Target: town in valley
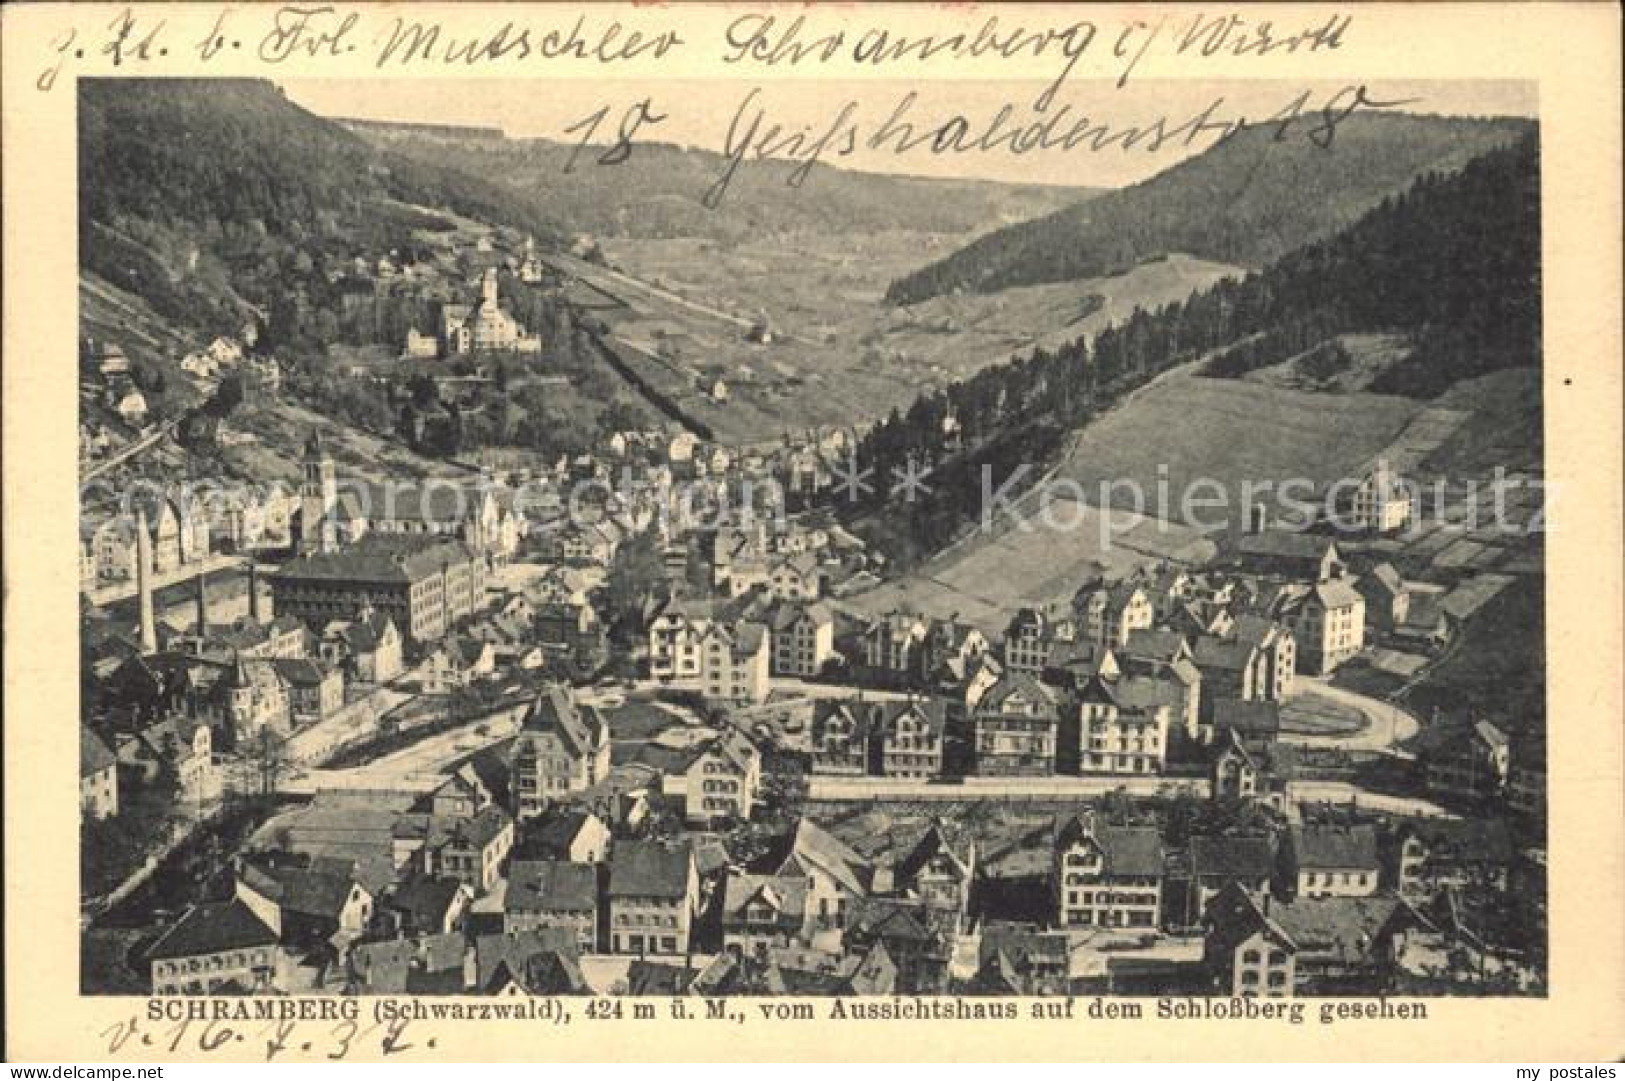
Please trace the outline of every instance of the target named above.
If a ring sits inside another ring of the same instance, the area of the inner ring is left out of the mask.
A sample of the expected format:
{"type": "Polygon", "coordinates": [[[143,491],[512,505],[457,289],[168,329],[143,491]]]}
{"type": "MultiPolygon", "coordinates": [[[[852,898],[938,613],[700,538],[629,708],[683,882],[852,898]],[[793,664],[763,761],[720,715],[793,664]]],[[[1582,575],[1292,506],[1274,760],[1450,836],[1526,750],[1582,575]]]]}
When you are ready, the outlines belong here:
{"type": "Polygon", "coordinates": [[[719,156],[651,145],[583,180],[560,174],[572,147],[481,128],[308,112],[294,83],[92,79],[80,86],[79,477],[81,987],[85,994],[240,995],[1424,997],[1545,994],[1547,913],[1538,136],[1535,121],[1391,114],[1346,120],[1337,148],[1229,139],[1129,188],[1058,188],[814,169],[794,191],[748,163],[719,208],[702,205],[719,156]],[[1120,496],[1203,479],[1223,492],[1301,482],[1300,515],[1268,495],[1231,499],[1227,517],[1120,496]],[[1218,213],[1199,195],[1245,172],[1259,192],[1218,213]],[[997,515],[979,503],[1024,466],[997,515]]]}

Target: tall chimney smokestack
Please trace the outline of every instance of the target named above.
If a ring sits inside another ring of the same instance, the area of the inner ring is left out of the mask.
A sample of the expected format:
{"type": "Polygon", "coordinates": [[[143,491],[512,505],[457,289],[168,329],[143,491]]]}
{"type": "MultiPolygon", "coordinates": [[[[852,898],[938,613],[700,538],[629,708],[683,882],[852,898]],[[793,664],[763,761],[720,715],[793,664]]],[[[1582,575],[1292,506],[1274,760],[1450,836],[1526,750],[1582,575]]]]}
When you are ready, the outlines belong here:
{"type": "Polygon", "coordinates": [[[248,615],[252,621],[259,622],[259,607],[257,561],[250,556],[249,565],[248,588],[248,615]]]}
{"type": "Polygon", "coordinates": [[[155,619],[152,591],[153,559],[150,534],[144,509],[138,509],[136,518],[137,546],[137,590],[138,594],[140,647],[143,654],[151,654],[157,651],[155,619]]]}

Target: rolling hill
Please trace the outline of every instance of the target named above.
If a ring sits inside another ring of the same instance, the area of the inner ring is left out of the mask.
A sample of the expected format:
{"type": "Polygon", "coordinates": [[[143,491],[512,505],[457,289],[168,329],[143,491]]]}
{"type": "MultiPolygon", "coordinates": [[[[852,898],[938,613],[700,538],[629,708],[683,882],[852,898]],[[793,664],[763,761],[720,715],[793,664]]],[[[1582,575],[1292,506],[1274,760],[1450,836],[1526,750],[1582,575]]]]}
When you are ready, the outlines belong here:
{"type": "MultiPolygon", "coordinates": [[[[1542,366],[1539,133],[1533,133],[1489,151],[1448,175],[1427,174],[1335,235],[1304,246],[1240,280],[1224,279],[1180,302],[1140,311],[1092,336],[991,368],[920,399],[864,435],[858,458],[880,475],[940,454],[943,418],[955,417],[965,442],[1007,476],[1017,436],[1044,429],[1081,431],[1061,475],[1091,491],[1113,476],[1151,482],[1163,466],[1175,482],[1201,473],[1233,486],[1246,479],[1279,482],[1287,471],[1316,485],[1361,465],[1374,453],[1450,454],[1459,468],[1532,458],[1533,448],[1494,440],[1471,420],[1475,397],[1458,387],[1503,385],[1487,376],[1542,366]],[[1287,390],[1239,377],[1302,357],[1329,354],[1335,363],[1343,341],[1382,339],[1384,366],[1356,395],[1287,390]]],[[[980,512],[974,490],[945,486],[901,522],[914,549],[932,550],[980,512]]],[[[1504,408],[1502,424],[1536,441],[1539,427],[1523,420],[1540,409],[1537,378],[1520,407],[1504,408]]]]}
{"type": "Polygon", "coordinates": [[[1532,129],[1531,122],[1511,119],[1480,119],[1364,113],[1342,121],[1330,146],[1324,149],[1300,133],[1277,141],[1275,127],[1250,128],[1143,182],[982,236],[958,251],[892,282],[886,299],[907,305],[952,292],[995,292],[1009,287],[1100,276],[1175,252],[1233,265],[1260,267],[1305,244],[1332,235],[1425,173],[1455,171],[1473,158],[1532,129]]]}
{"type": "Polygon", "coordinates": [[[79,84],[80,267],[142,297],[161,315],[209,331],[235,330],[249,311],[267,311],[300,253],[342,257],[409,243],[414,230],[450,228],[426,206],[555,238],[560,230],[525,199],[478,176],[378,150],[350,132],[289,102],[275,85],[264,80],[90,79],[79,84]]]}
{"type": "Polygon", "coordinates": [[[725,170],[728,159],[711,151],[641,141],[626,161],[610,167],[579,163],[573,176],[563,172],[573,147],[542,138],[508,139],[492,129],[464,129],[358,120],[338,120],[341,125],[379,148],[422,162],[456,161],[459,168],[481,176],[498,177],[545,213],[581,232],[605,237],[739,239],[810,232],[832,234],[889,231],[969,234],[1079,204],[1097,193],[1091,189],[916,178],[845,170],[819,164],[796,189],[786,184],[794,165],[780,161],[748,161],[738,169],[718,210],[707,209],[701,201],[725,170]]]}

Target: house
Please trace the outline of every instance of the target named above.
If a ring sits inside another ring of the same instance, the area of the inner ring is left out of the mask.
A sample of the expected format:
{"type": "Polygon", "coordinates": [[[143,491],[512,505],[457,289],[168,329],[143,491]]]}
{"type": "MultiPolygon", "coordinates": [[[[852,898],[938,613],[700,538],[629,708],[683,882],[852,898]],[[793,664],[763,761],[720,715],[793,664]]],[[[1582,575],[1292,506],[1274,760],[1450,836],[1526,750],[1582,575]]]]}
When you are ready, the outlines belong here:
{"type": "Polygon", "coordinates": [[[775,875],[804,878],[808,883],[808,908],[816,930],[838,930],[844,927],[847,916],[857,902],[869,895],[874,869],[871,864],[843,842],[809,819],[801,818],[787,840],[781,855],[766,861],[775,875]]]}
{"type": "Polygon", "coordinates": [[[1408,623],[1410,604],[1410,591],[1391,563],[1383,562],[1355,581],[1355,587],[1365,600],[1367,616],[1374,628],[1380,632],[1391,633],[1408,623]]]}
{"type": "Polygon", "coordinates": [[[789,602],[810,602],[818,599],[822,591],[822,580],[817,556],[810,552],[798,552],[773,564],[767,572],[766,584],[770,595],[777,600],[789,602]]]}
{"type": "Polygon", "coordinates": [[[1294,634],[1285,624],[1250,613],[1236,615],[1225,637],[1231,640],[1244,643],[1254,648],[1262,659],[1262,668],[1255,667],[1251,674],[1253,697],[1278,702],[1284,700],[1293,690],[1297,666],[1297,642],[1294,634]]]}
{"type": "Polygon", "coordinates": [[[1210,907],[1203,959],[1220,992],[1241,996],[1292,997],[1299,994],[1361,996],[1380,994],[1392,988],[1402,955],[1418,936],[1436,933],[1433,924],[1403,899],[1389,895],[1362,897],[1303,897],[1287,902],[1253,898],[1237,885],[1226,887],[1210,907]]]}
{"type": "Polygon", "coordinates": [[[581,995],[590,991],[581,971],[574,937],[566,930],[544,927],[522,932],[480,935],[473,941],[472,978],[466,989],[476,994],[493,997],[581,995]]]}
{"type": "Polygon", "coordinates": [[[510,788],[518,817],[522,819],[541,813],[550,804],[602,782],[610,772],[610,742],[608,729],[595,708],[578,706],[568,688],[552,683],[539,693],[526,715],[512,748],[510,759],[510,788]]]}
{"type": "Polygon", "coordinates": [[[272,662],[287,691],[290,711],[295,724],[310,724],[326,719],[338,711],[344,705],[344,682],[341,670],[318,660],[303,658],[278,658],[272,662]]]}
{"type": "Polygon", "coordinates": [[[674,601],[661,610],[649,623],[648,632],[649,642],[648,651],[650,676],[660,680],[698,680],[702,670],[702,642],[713,621],[711,604],[703,602],[674,601]]]}
{"type": "Polygon", "coordinates": [[[1098,825],[1092,809],[1067,820],[1056,832],[1053,879],[1056,902],[1056,923],[1061,927],[1156,928],[1161,910],[1164,856],[1160,834],[1155,827],[1098,825]]]}
{"type": "Polygon", "coordinates": [[[684,810],[686,819],[693,823],[712,823],[730,820],[745,822],[749,820],[758,798],[761,782],[761,755],[751,740],[737,729],[728,726],[718,737],[695,748],[683,769],[684,810]]]}
{"type": "Polygon", "coordinates": [[[952,840],[941,820],[933,819],[921,835],[911,843],[895,848],[875,861],[870,881],[872,894],[919,902],[927,908],[952,915],[952,927],[957,931],[968,912],[971,893],[977,874],[977,850],[974,841],[958,842],[952,840]]]}
{"type": "Polygon", "coordinates": [[[1036,608],[1024,607],[1016,612],[1004,633],[1002,655],[1005,669],[1009,672],[1037,676],[1042,672],[1048,658],[1051,644],[1049,622],[1044,612],[1036,608]]]}
{"type": "Polygon", "coordinates": [[[1481,720],[1469,725],[1457,725],[1441,729],[1429,740],[1421,755],[1426,767],[1427,784],[1433,792],[1468,800],[1477,800],[1497,795],[1506,783],[1510,770],[1510,743],[1502,730],[1490,722],[1481,720]]]}
{"type": "Polygon", "coordinates": [[[1096,588],[1086,593],[1080,611],[1082,634],[1085,640],[1117,648],[1124,647],[1133,631],[1151,628],[1155,621],[1155,609],[1149,596],[1143,588],[1130,581],[1096,588]]]}
{"type": "Polygon", "coordinates": [[[910,697],[906,700],[878,702],[867,707],[868,716],[867,731],[869,773],[885,777],[924,779],[937,777],[942,771],[947,711],[947,703],[940,698],[920,699],[910,697]]]}
{"type": "Polygon", "coordinates": [[[572,658],[583,670],[592,671],[602,664],[607,654],[607,632],[595,608],[587,602],[552,601],[537,605],[532,625],[532,634],[535,642],[549,652],[572,658]]]}
{"type": "Polygon", "coordinates": [[[862,776],[869,771],[869,714],[861,699],[820,699],[815,702],[809,728],[811,767],[814,774],[862,776]]]}
{"type": "Polygon", "coordinates": [[[765,959],[770,948],[809,941],[813,932],[812,913],[808,906],[809,884],[805,877],[776,875],[730,874],[725,885],[722,909],[722,929],[724,946],[739,948],[747,954],[765,959]]]}
{"type": "Polygon", "coordinates": [[[501,881],[502,866],[513,846],[515,833],[514,822],[502,808],[491,804],[470,818],[444,818],[429,816],[423,847],[423,868],[426,873],[453,878],[465,884],[477,897],[489,892],[501,881]]]}
{"type": "Polygon", "coordinates": [[[521,847],[526,858],[564,861],[587,864],[603,863],[607,860],[611,845],[611,833],[608,825],[598,815],[588,811],[554,807],[523,824],[521,847]]]}
{"type": "Polygon", "coordinates": [[[977,968],[969,989],[974,994],[1009,996],[1043,996],[1066,995],[1070,990],[1070,947],[1065,935],[1023,925],[991,921],[983,927],[977,946],[977,968]]]}
{"type": "Polygon", "coordinates": [[[1256,756],[1266,753],[1278,740],[1280,733],[1280,707],[1277,702],[1260,700],[1248,701],[1227,698],[1214,701],[1211,707],[1211,730],[1215,744],[1223,744],[1231,733],[1248,752],[1256,756]]]}
{"type": "Polygon", "coordinates": [[[701,644],[701,690],[705,696],[715,700],[738,703],[760,703],[766,700],[769,691],[770,643],[766,625],[751,621],[742,621],[731,626],[719,623],[711,626],[701,644]]]}
{"type": "Polygon", "coordinates": [[[392,914],[402,935],[412,938],[428,935],[451,934],[462,930],[462,922],[474,897],[468,886],[454,878],[418,875],[391,889],[378,904],[379,912],[392,914]]]}
{"type": "Polygon", "coordinates": [[[1370,897],[1377,893],[1380,885],[1381,867],[1376,830],[1370,825],[1311,825],[1293,826],[1283,853],[1284,865],[1291,895],[1299,897],[1370,897]]]}
{"type": "Polygon", "coordinates": [[[471,764],[464,764],[435,789],[431,796],[430,813],[435,816],[449,818],[471,818],[494,802],[490,788],[471,764]]]}
{"type": "Polygon", "coordinates": [[[1203,965],[1218,993],[1244,997],[1291,998],[1296,994],[1296,955],[1299,945],[1268,915],[1274,904],[1267,893],[1252,893],[1237,881],[1225,885],[1203,912],[1203,965]]]}
{"type": "Polygon", "coordinates": [[[1198,926],[1212,901],[1230,883],[1239,884],[1250,896],[1259,897],[1269,890],[1278,863],[1273,839],[1268,836],[1192,836],[1188,845],[1189,880],[1183,896],[1167,897],[1170,917],[1185,927],[1198,926]]]}
{"type": "Polygon", "coordinates": [[[395,624],[386,614],[365,607],[353,620],[332,620],[323,627],[319,654],[330,664],[342,665],[349,680],[364,684],[381,684],[391,682],[400,675],[403,668],[402,638],[395,624]]]}
{"type": "Polygon", "coordinates": [[[1079,741],[1078,760],[1080,771],[1131,774],[1162,773],[1175,706],[1182,702],[1169,694],[1167,685],[1145,677],[1134,676],[1111,682],[1096,677],[1077,696],[1079,741]]]}
{"type": "Polygon", "coordinates": [[[1353,526],[1379,534],[1400,531],[1409,523],[1413,508],[1412,490],[1401,477],[1391,471],[1386,460],[1380,460],[1361,479],[1352,496],[1350,509],[1353,526]]]}
{"type": "Polygon", "coordinates": [[[924,670],[933,680],[951,685],[961,685],[975,661],[989,653],[991,645],[981,631],[954,616],[947,619],[931,621],[925,642],[924,670]]]}
{"type": "Polygon", "coordinates": [[[616,844],[611,856],[607,891],[609,947],[612,953],[640,956],[647,954],[681,955],[689,952],[692,923],[699,901],[698,874],[692,851],[687,844],[670,849],[654,842],[626,841],[616,844]]]}
{"type": "Polygon", "coordinates": [[[974,710],[975,770],[980,775],[1017,775],[1040,776],[1054,774],[1057,743],[1058,713],[1055,698],[1051,691],[1029,675],[1008,673],[983,695],[974,710]]]}
{"type": "MultiPolygon", "coordinates": [[[[1192,663],[1199,673],[1204,704],[1224,699],[1249,701],[1263,697],[1263,690],[1269,684],[1270,658],[1255,642],[1242,638],[1225,638],[1209,635],[1195,637],[1192,652],[1192,663]]],[[[1203,731],[1204,738],[1212,733],[1203,731]]]]}
{"type": "Polygon", "coordinates": [[[958,934],[958,916],[950,911],[925,905],[921,901],[888,897],[871,897],[858,902],[850,912],[844,936],[844,947],[849,955],[869,956],[877,949],[883,949],[894,970],[892,994],[945,993],[958,934]]]}
{"type": "Polygon", "coordinates": [[[80,728],[80,758],[79,765],[80,781],[79,802],[82,813],[98,819],[108,818],[118,814],[117,758],[98,735],[81,723],[80,728]]]}
{"type": "Polygon", "coordinates": [[[510,934],[544,928],[556,928],[570,932],[580,953],[596,953],[598,914],[598,869],[590,864],[551,860],[514,860],[510,868],[503,903],[503,929],[510,934]]]}
{"type": "Polygon", "coordinates": [[[773,610],[768,619],[772,645],[771,671],[773,675],[804,678],[818,676],[835,656],[834,641],[834,615],[827,605],[820,603],[801,605],[780,605],[773,610]]]}
{"type": "Polygon", "coordinates": [[[928,631],[927,623],[918,615],[901,611],[893,611],[869,623],[862,633],[861,648],[864,665],[873,671],[901,681],[917,677],[922,670],[924,644],[928,631]]]}
{"type": "Polygon", "coordinates": [[[1309,583],[1325,581],[1339,573],[1344,563],[1335,543],[1328,537],[1290,530],[1267,529],[1261,532],[1244,535],[1237,542],[1235,555],[1238,567],[1248,573],[1309,583]]]}
{"type": "Polygon", "coordinates": [[[264,991],[271,987],[280,955],[278,932],[240,899],[195,905],[146,952],[151,968],[152,994],[156,996],[217,994],[229,991],[264,991]]]}
{"type": "Polygon", "coordinates": [[[300,857],[273,853],[251,858],[239,858],[235,878],[235,897],[254,911],[269,926],[276,931],[285,945],[310,946],[338,940],[352,940],[364,934],[373,916],[375,899],[371,890],[357,879],[353,871],[300,857]]]}
{"type": "Polygon", "coordinates": [[[220,799],[222,788],[221,771],[214,758],[214,735],[210,724],[180,715],[174,715],[142,728],[137,740],[140,756],[158,764],[177,779],[179,799],[194,808],[206,806],[220,799]]]}
{"type": "Polygon", "coordinates": [[[132,386],[123,389],[122,392],[115,392],[111,399],[112,408],[126,421],[132,425],[139,426],[145,422],[149,412],[147,400],[141,391],[132,386]]]}
{"type": "Polygon", "coordinates": [[[347,953],[344,992],[362,995],[433,995],[462,994],[466,988],[467,947],[463,934],[418,935],[412,938],[354,944],[347,953]]]}
{"type": "Polygon", "coordinates": [[[1336,578],[1283,590],[1276,600],[1273,615],[1292,630],[1296,641],[1300,670],[1319,675],[1327,675],[1364,648],[1365,600],[1347,579],[1336,578]]]}
{"type": "Polygon", "coordinates": [[[1509,826],[1502,818],[1436,819],[1405,821],[1385,840],[1386,878],[1404,898],[1427,899],[1446,889],[1508,889],[1517,852],[1509,826]]]}
{"type": "Polygon", "coordinates": [[[1220,733],[1214,744],[1210,775],[1212,786],[1212,794],[1215,799],[1251,799],[1261,792],[1261,759],[1247,749],[1240,732],[1232,727],[1220,733]]]}

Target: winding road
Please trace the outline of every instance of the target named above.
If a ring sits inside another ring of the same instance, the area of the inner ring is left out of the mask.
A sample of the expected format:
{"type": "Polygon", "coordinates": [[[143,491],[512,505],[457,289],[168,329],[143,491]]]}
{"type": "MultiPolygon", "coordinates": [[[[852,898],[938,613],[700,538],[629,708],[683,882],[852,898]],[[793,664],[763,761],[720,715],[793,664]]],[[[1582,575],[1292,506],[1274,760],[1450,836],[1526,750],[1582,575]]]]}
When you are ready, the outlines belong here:
{"type": "Polygon", "coordinates": [[[1404,758],[1411,757],[1410,753],[1399,749],[1397,745],[1411,739],[1420,730],[1420,723],[1412,714],[1389,702],[1335,686],[1323,677],[1308,677],[1300,675],[1295,679],[1294,699],[1309,697],[1322,699],[1335,705],[1359,711],[1366,719],[1366,727],[1358,733],[1346,736],[1330,735],[1320,736],[1283,732],[1281,741],[1305,746],[1334,747],[1349,751],[1364,751],[1385,753],[1404,758]]]}

